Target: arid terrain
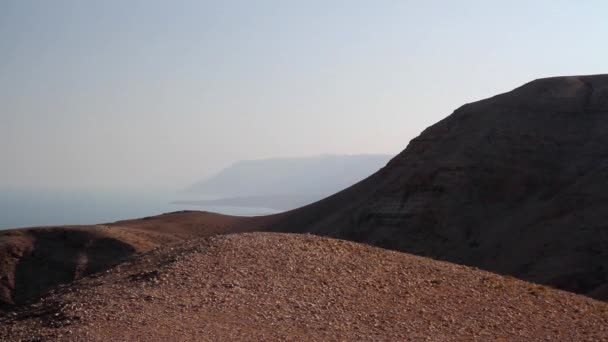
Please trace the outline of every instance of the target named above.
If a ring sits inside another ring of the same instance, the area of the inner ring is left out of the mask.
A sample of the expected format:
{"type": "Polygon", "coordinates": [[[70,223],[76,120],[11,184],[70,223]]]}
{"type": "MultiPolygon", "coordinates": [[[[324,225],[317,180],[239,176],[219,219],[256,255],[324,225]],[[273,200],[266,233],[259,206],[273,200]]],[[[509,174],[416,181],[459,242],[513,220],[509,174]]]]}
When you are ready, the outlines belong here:
{"type": "Polygon", "coordinates": [[[272,225],[271,230],[286,232],[307,232],[357,241],[414,254],[471,266],[608,300],[608,124],[608,75],[539,79],[507,93],[463,106],[443,120],[425,130],[381,170],[363,181],[329,198],[285,214],[272,225]]]}
{"type": "Polygon", "coordinates": [[[427,129],[381,170],[349,188],[316,203],[281,214],[247,218],[200,212],[181,212],[94,226],[30,228],[0,231],[0,340],[211,340],[359,340],[600,341],[608,339],[608,145],[608,75],[540,79],[504,94],[463,106],[443,120],[427,129]]]}
{"type": "Polygon", "coordinates": [[[55,339],[81,341],[178,341],[347,340],[354,341],[391,340],[395,341],[446,340],[515,341],[545,340],[568,341],[598,341],[608,339],[608,305],[591,299],[466,267],[349,242],[312,236],[271,233],[245,233],[207,238],[163,247],[143,254],[106,272],[82,279],[71,285],[60,288],[40,302],[3,320],[0,330],[1,340],[36,340],[55,339]]]}
{"type": "Polygon", "coordinates": [[[43,227],[0,231],[0,308],[7,308],[14,304],[21,304],[37,297],[55,286],[78,279],[86,275],[104,270],[126,260],[134,254],[146,251],[164,244],[174,243],[187,239],[210,236],[220,233],[227,233],[253,230],[268,218],[245,218],[202,212],[178,212],[146,218],[89,226],[43,227]]]}

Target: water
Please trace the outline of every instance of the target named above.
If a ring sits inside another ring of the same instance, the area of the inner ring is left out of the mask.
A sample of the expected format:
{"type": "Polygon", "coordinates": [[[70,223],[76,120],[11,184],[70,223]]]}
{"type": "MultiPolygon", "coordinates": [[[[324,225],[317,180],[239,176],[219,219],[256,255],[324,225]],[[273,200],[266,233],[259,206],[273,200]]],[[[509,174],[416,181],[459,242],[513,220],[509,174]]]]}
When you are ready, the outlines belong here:
{"type": "Polygon", "coordinates": [[[184,198],[180,194],[168,192],[126,192],[94,191],[60,191],[38,190],[0,190],[0,229],[37,226],[94,224],[141,217],[157,215],[163,213],[181,210],[203,210],[232,215],[250,216],[271,214],[279,211],[271,209],[261,208],[218,206],[200,206],[179,204],[174,204],[170,202],[184,198]]]}

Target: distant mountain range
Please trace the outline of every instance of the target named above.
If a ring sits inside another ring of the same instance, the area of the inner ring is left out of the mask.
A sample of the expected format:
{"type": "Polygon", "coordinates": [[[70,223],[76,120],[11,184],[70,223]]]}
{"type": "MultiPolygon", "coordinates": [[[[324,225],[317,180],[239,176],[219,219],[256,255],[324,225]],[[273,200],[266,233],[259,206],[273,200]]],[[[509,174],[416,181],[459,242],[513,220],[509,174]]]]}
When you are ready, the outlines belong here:
{"type": "Polygon", "coordinates": [[[174,202],[181,204],[197,204],[204,205],[262,207],[283,210],[292,209],[316,201],[348,187],[358,182],[382,168],[391,159],[393,155],[379,154],[363,154],[361,155],[327,155],[298,158],[280,158],[240,161],[235,163],[212,177],[193,184],[186,192],[190,195],[200,195],[206,199],[184,200],[174,202]]]}

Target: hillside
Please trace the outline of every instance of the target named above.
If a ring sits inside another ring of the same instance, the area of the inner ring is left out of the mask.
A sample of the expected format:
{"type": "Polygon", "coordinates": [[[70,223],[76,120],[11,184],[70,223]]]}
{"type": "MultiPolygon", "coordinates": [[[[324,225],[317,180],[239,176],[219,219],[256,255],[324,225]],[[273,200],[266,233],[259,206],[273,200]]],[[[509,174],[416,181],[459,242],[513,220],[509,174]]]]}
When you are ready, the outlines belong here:
{"type": "Polygon", "coordinates": [[[147,340],[154,341],[347,340],[356,341],[387,340],[461,340],[512,341],[548,340],[569,341],[600,341],[608,338],[608,304],[571,294],[465,267],[349,242],[302,235],[247,233],[191,241],[150,251],[108,271],[61,288],[39,303],[2,319],[0,326],[0,339],[4,341],[34,340],[97,341],[147,340]]]}
{"type": "Polygon", "coordinates": [[[428,338],[435,340],[607,340],[607,304],[570,293],[463,266],[467,265],[607,301],[608,293],[608,155],[608,75],[539,79],[505,94],[463,106],[410,142],[406,149],[376,173],[358,183],[321,201],[281,214],[258,217],[235,217],[202,212],[180,212],[95,226],[27,228],[0,232],[0,316],[0,340],[59,338],[70,340],[144,339],[217,340],[303,339],[394,340],[428,338]],[[365,243],[361,244],[304,235],[279,234],[275,232],[309,233],[365,243]],[[36,298],[61,284],[66,284],[37,303],[36,298]]]}
{"type": "Polygon", "coordinates": [[[608,184],[605,180],[608,165],[608,100],[608,75],[565,77],[536,80],[511,92],[464,106],[411,141],[406,149],[375,174],[347,189],[316,203],[283,214],[254,218],[243,218],[195,212],[177,213],[101,226],[44,228],[0,232],[0,299],[2,303],[22,302],[39,294],[56,285],[114,265],[133,254],[170,242],[222,233],[258,230],[311,233],[342,238],[471,266],[583,294],[603,300],[608,300],[608,219],[608,184]],[[19,269],[65,269],[60,276],[41,277],[39,273],[19,269]],[[59,253],[57,247],[67,243],[66,253],[59,253]],[[74,258],[91,264],[84,268],[74,258]]]}
{"type": "Polygon", "coordinates": [[[275,231],[313,233],[357,241],[415,254],[468,265],[604,299],[608,296],[608,160],[608,75],[551,78],[536,80],[510,92],[463,106],[448,117],[427,129],[381,170],[353,187],[313,204],[284,214],[268,228],[275,231]]]}
{"type": "Polygon", "coordinates": [[[201,212],[178,212],[152,217],[91,226],[43,227],[0,231],[0,309],[9,308],[13,304],[26,303],[60,284],[67,283],[92,273],[105,270],[127,259],[137,253],[144,252],[164,244],[179,242],[183,240],[219,234],[251,230],[265,218],[244,218],[201,212]]]}

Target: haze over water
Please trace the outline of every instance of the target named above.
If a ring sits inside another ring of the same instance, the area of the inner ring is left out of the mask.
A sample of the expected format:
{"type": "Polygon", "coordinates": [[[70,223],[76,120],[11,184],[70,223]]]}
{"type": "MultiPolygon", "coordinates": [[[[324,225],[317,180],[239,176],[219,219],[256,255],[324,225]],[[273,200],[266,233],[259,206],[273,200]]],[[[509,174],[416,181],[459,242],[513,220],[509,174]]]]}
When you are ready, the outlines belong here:
{"type": "Polygon", "coordinates": [[[0,229],[36,226],[90,224],[106,223],[120,220],[143,217],[181,210],[204,210],[227,214],[248,216],[270,214],[279,211],[266,208],[254,208],[223,206],[199,206],[180,204],[170,204],[172,200],[185,198],[185,194],[180,194],[168,192],[141,192],[75,191],[27,190],[2,190],[0,194],[0,229]]]}

